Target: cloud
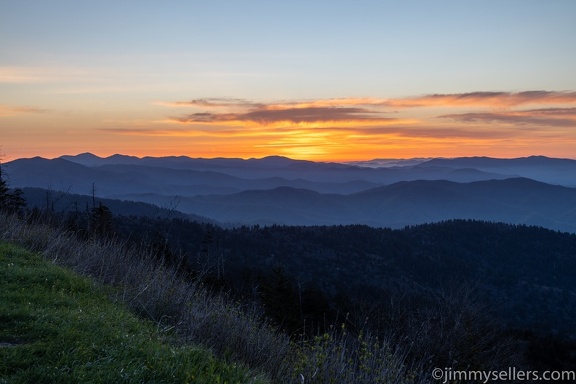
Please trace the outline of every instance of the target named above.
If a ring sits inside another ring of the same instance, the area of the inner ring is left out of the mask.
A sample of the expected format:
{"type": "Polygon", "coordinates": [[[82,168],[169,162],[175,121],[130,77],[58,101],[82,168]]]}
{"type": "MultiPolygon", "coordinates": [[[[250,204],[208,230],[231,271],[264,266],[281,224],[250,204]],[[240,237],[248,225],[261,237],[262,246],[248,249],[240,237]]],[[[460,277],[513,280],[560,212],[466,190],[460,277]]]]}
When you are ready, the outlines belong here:
{"type": "Polygon", "coordinates": [[[165,119],[151,122],[164,125],[113,130],[115,134],[153,136],[192,138],[197,143],[205,143],[213,148],[243,147],[246,152],[268,154],[275,153],[307,158],[317,156],[368,156],[372,153],[380,155],[381,151],[405,151],[407,147],[414,154],[429,153],[453,153],[476,149],[481,152],[494,148],[539,148],[554,143],[575,141],[572,127],[576,127],[576,92],[540,91],[520,92],[477,92],[425,95],[400,98],[337,98],[306,100],[283,100],[263,102],[240,98],[201,98],[179,101],[155,101],[155,105],[173,108],[173,113],[165,119]],[[441,116],[438,109],[446,109],[441,116]]]}
{"type": "MultiPolygon", "coordinates": [[[[286,137],[272,141],[273,144],[307,142],[311,145],[318,145],[329,137],[341,139],[348,144],[371,137],[440,138],[482,140],[492,138],[511,138],[526,134],[526,127],[521,131],[511,127],[522,125],[540,129],[544,126],[555,127],[573,127],[575,122],[576,108],[560,108],[555,105],[576,104],[576,92],[538,91],[519,92],[474,92],[454,94],[438,94],[392,99],[370,98],[341,98],[282,101],[263,103],[240,98],[202,98],[185,101],[154,103],[174,108],[190,108],[192,113],[170,117],[165,122],[180,124],[191,132],[214,136],[225,133],[238,137],[244,135],[268,137],[272,132],[286,137]],[[454,122],[441,125],[431,116],[425,117],[426,109],[440,107],[464,110],[463,112],[436,116],[454,122]],[[554,105],[550,108],[518,110],[519,107],[533,105],[554,105]],[[476,111],[482,107],[490,109],[482,111],[476,111]],[[415,113],[411,110],[417,108],[421,111],[415,113]],[[509,128],[503,129],[502,124],[509,128]],[[295,139],[299,134],[301,139],[295,139]]],[[[170,134],[185,135],[182,130],[170,134]]]]}
{"type": "Polygon", "coordinates": [[[576,118],[576,108],[547,108],[545,109],[536,109],[524,111],[526,113],[530,113],[534,115],[538,115],[547,116],[551,115],[556,116],[571,116],[576,118]]]}
{"type": "Polygon", "coordinates": [[[41,67],[43,66],[34,67],[0,66],[0,83],[22,83],[26,84],[33,83],[50,83],[73,80],[87,79],[94,81],[98,76],[103,74],[91,68],[69,67],[41,67]]]}
{"type": "Polygon", "coordinates": [[[156,129],[136,128],[100,128],[99,131],[106,132],[123,135],[151,136],[161,136],[170,135],[175,131],[171,130],[160,130],[156,129]]]}
{"type": "Polygon", "coordinates": [[[481,107],[508,108],[531,104],[576,104],[576,92],[540,91],[508,92],[476,92],[452,94],[435,94],[423,96],[399,99],[389,99],[390,106],[403,107],[432,107],[436,106],[445,107],[481,107]]]}
{"type": "Polygon", "coordinates": [[[250,102],[244,99],[232,98],[206,98],[202,99],[198,99],[187,101],[178,101],[174,102],[156,101],[152,104],[170,107],[194,107],[215,108],[230,107],[249,108],[253,108],[264,107],[264,104],[250,102]]]}
{"type": "Polygon", "coordinates": [[[533,104],[576,104],[576,92],[549,91],[537,90],[535,91],[513,92],[476,92],[449,94],[437,94],[400,98],[338,98],[267,103],[260,103],[238,98],[205,98],[186,101],[165,102],[161,101],[154,102],[154,104],[171,107],[184,107],[203,108],[211,111],[224,109],[257,113],[261,111],[289,110],[293,111],[318,108],[318,111],[330,111],[330,108],[338,109],[347,108],[364,108],[363,113],[381,113],[383,108],[411,108],[434,107],[482,107],[509,108],[533,104]]]}
{"type": "Polygon", "coordinates": [[[531,125],[561,127],[576,127],[576,108],[550,108],[546,109],[538,109],[515,111],[488,112],[452,114],[439,116],[441,118],[446,118],[468,123],[474,122],[495,123],[501,123],[517,125],[531,125]]]}
{"type": "Polygon", "coordinates": [[[25,106],[21,106],[13,107],[5,105],[0,105],[0,117],[10,117],[25,114],[35,114],[44,113],[48,112],[48,110],[35,107],[25,106]]]}
{"type": "Polygon", "coordinates": [[[390,108],[400,108],[399,113],[410,113],[403,109],[418,108],[443,107],[456,109],[490,107],[489,111],[471,112],[447,114],[439,117],[462,122],[501,122],[513,124],[534,124],[558,126],[573,126],[574,108],[544,108],[519,111],[514,108],[532,105],[576,105],[576,92],[568,92],[535,90],[520,92],[475,92],[452,94],[434,94],[421,96],[391,99],[369,98],[340,98],[260,103],[238,98],[204,98],[187,101],[165,102],[155,102],[158,104],[173,107],[189,107],[199,111],[180,116],[170,117],[171,121],[184,124],[197,124],[256,125],[267,126],[278,125],[313,126],[320,127],[333,126],[382,126],[394,124],[416,124],[420,122],[411,116],[407,117],[398,116],[392,117],[382,115],[391,113],[390,108]]]}
{"type": "Polygon", "coordinates": [[[297,126],[306,126],[310,128],[335,127],[359,125],[361,126],[386,125],[393,123],[403,124],[410,123],[410,121],[403,121],[399,118],[383,116],[388,111],[378,107],[381,102],[377,99],[355,99],[351,98],[267,103],[258,103],[243,99],[226,98],[222,99],[212,98],[166,103],[160,102],[154,104],[172,107],[190,107],[201,111],[169,118],[174,122],[185,124],[209,124],[255,126],[280,127],[288,125],[297,126]]]}
{"type": "Polygon", "coordinates": [[[46,81],[47,77],[46,71],[41,70],[33,68],[13,67],[0,67],[0,83],[28,83],[41,82],[46,81]]]}
{"type": "Polygon", "coordinates": [[[239,127],[235,128],[204,126],[195,126],[192,128],[172,128],[162,129],[141,127],[143,128],[132,127],[99,128],[98,131],[120,135],[129,136],[148,136],[171,137],[214,137],[225,138],[252,137],[257,136],[262,137],[266,135],[278,135],[278,132],[272,133],[264,129],[260,130],[247,130],[239,127]]]}
{"type": "Polygon", "coordinates": [[[399,120],[398,119],[379,116],[380,112],[370,110],[363,108],[314,107],[288,108],[271,108],[267,107],[256,108],[244,113],[215,113],[205,112],[192,114],[176,119],[181,122],[193,122],[210,123],[235,121],[242,122],[250,122],[262,125],[269,125],[275,123],[282,123],[286,122],[295,124],[306,123],[329,122],[335,123],[352,121],[360,123],[365,122],[375,122],[386,123],[399,120]]]}

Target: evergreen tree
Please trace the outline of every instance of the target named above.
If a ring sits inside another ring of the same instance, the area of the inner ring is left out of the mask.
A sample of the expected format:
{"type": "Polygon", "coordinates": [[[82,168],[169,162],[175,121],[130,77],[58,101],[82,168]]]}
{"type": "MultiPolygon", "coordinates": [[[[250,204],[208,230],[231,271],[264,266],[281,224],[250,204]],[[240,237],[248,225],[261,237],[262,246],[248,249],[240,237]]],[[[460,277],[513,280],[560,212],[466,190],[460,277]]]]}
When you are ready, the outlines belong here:
{"type": "Polygon", "coordinates": [[[112,233],[112,221],[113,215],[109,208],[100,202],[98,206],[92,208],[91,215],[91,225],[93,233],[100,235],[106,235],[112,233]]]}
{"type": "Polygon", "coordinates": [[[269,317],[289,333],[292,334],[301,329],[303,323],[301,317],[299,301],[297,292],[294,286],[287,276],[282,267],[278,266],[272,270],[271,275],[264,279],[261,284],[260,297],[266,313],[269,317]]]}
{"type": "Polygon", "coordinates": [[[10,190],[6,181],[3,176],[2,168],[0,164],[0,211],[12,213],[17,213],[21,212],[26,205],[26,201],[23,197],[23,191],[20,189],[10,190]]]}
{"type": "Polygon", "coordinates": [[[7,183],[4,179],[2,173],[2,169],[0,165],[0,207],[4,208],[3,207],[7,199],[7,197],[9,193],[9,189],[7,185],[7,183]]]}

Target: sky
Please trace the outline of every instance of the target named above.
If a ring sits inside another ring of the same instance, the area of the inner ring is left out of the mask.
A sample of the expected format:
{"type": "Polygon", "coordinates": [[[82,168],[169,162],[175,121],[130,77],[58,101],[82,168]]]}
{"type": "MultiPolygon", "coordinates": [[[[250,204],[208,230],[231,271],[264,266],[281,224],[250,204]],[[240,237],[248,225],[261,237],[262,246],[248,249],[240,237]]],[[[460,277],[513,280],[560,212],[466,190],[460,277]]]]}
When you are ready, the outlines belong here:
{"type": "Polygon", "coordinates": [[[576,0],[390,1],[356,1],[322,0],[166,1],[0,0],[0,152],[3,161],[38,156],[49,158],[88,152],[98,155],[169,156],[258,158],[271,155],[322,161],[345,161],[389,158],[483,156],[506,158],[539,155],[576,159],[576,0]]]}

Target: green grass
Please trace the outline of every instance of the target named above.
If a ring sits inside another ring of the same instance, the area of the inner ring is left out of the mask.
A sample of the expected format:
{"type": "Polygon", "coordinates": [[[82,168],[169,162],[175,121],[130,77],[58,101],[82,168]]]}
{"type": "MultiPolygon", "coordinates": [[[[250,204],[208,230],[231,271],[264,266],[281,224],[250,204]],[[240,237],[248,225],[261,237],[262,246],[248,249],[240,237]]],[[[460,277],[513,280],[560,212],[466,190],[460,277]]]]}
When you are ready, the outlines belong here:
{"type": "Polygon", "coordinates": [[[96,286],[92,281],[44,260],[40,257],[12,244],[0,242],[0,383],[210,383],[243,383],[263,381],[244,368],[218,360],[209,351],[189,346],[176,346],[168,342],[170,337],[153,323],[137,318],[121,306],[111,302],[104,288],[96,286]]]}

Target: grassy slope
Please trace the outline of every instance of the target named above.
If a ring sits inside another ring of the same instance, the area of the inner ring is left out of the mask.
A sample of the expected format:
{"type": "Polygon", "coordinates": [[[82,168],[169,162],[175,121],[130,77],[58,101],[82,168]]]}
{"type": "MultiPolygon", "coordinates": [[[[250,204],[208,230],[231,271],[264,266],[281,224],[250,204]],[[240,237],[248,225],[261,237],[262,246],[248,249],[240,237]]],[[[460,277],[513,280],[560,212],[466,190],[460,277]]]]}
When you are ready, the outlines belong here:
{"type": "Polygon", "coordinates": [[[0,383],[48,382],[119,383],[161,382],[172,383],[186,382],[201,383],[237,383],[254,382],[253,375],[239,367],[228,365],[216,359],[207,351],[189,346],[172,346],[166,342],[166,338],[153,323],[142,321],[120,306],[111,303],[103,289],[97,287],[89,280],[43,260],[39,257],[16,246],[0,242],[0,383]]]}

